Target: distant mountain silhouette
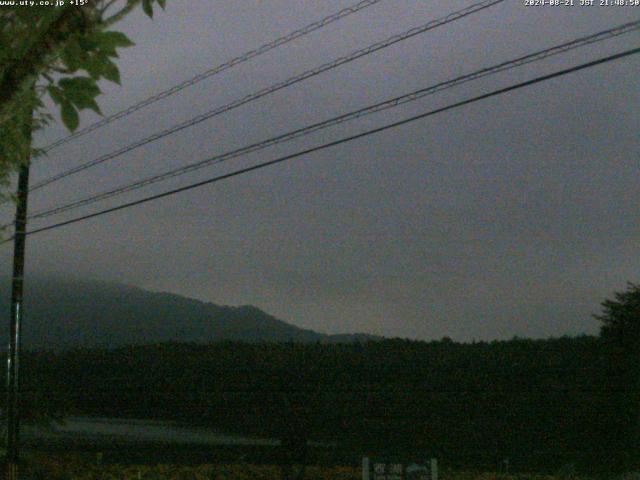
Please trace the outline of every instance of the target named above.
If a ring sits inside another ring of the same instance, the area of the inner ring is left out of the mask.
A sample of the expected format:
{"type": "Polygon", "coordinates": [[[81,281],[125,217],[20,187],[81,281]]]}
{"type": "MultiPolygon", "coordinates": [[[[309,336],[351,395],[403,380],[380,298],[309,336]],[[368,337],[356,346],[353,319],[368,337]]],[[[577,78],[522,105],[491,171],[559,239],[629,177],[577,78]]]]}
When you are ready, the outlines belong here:
{"type": "MultiPolygon", "coordinates": [[[[23,346],[28,349],[63,349],[77,347],[109,347],[166,342],[189,342],[206,343],[219,340],[238,340],[252,342],[346,342],[373,340],[381,338],[364,334],[352,334],[328,335],[290,325],[253,306],[220,306],[169,293],[156,293],[121,284],[84,280],[62,280],[58,278],[30,279],[26,283],[25,300],[25,320],[23,326],[23,346]]],[[[5,346],[8,338],[8,319],[10,295],[10,281],[4,277],[0,283],[0,316],[0,340],[5,346]]]]}

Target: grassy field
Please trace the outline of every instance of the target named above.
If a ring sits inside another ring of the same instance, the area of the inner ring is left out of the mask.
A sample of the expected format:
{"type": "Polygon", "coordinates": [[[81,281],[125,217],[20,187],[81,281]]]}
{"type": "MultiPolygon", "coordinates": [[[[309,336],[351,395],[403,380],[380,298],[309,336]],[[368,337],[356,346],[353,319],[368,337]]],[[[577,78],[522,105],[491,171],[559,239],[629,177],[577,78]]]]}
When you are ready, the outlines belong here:
{"type": "MultiPolygon", "coordinates": [[[[111,465],[97,466],[78,459],[57,459],[50,457],[32,457],[22,471],[26,480],[280,480],[280,469],[276,466],[260,466],[244,464],[214,465],[205,465],[194,467],[168,465],[146,466],[127,466],[111,465]]],[[[483,474],[459,472],[441,472],[440,480],[551,480],[580,479],[580,477],[566,476],[515,475],[498,475],[490,473],[483,474]]],[[[360,480],[362,477],[359,469],[350,467],[309,467],[305,476],[306,480],[360,480]]]]}

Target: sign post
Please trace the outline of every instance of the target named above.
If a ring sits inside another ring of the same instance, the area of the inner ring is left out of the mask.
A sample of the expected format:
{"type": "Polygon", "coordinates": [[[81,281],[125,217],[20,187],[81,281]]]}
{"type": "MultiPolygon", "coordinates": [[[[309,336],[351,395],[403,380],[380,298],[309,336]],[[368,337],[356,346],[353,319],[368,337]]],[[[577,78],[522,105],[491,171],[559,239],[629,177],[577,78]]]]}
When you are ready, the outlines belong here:
{"type": "Polygon", "coordinates": [[[431,473],[431,480],[438,480],[438,466],[437,459],[433,457],[430,461],[431,473]]]}
{"type": "Polygon", "coordinates": [[[431,458],[428,466],[415,463],[410,463],[406,465],[401,462],[375,459],[371,459],[368,457],[363,457],[362,462],[362,480],[438,480],[438,472],[437,459],[431,458]]]}
{"type": "Polygon", "coordinates": [[[368,457],[363,457],[362,462],[362,480],[370,480],[370,462],[368,457]]]}

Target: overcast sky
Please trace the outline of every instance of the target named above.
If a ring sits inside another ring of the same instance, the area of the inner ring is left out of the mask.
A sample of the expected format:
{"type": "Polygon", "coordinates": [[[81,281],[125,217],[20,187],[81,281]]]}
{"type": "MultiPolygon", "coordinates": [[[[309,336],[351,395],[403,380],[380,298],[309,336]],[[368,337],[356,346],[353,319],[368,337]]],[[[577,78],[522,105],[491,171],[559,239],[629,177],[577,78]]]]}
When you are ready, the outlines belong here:
{"type": "MultiPolygon", "coordinates": [[[[557,336],[597,332],[598,323],[589,316],[599,311],[600,301],[640,278],[640,57],[634,56],[524,89],[220,183],[31,237],[28,242],[27,274],[52,273],[119,281],[156,291],[168,291],[226,305],[253,304],[292,324],[328,333],[360,332],[425,339],[449,336],[456,340],[557,336]]],[[[640,7],[525,7],[522,0],[509,0],[492,8],[385,49],[159,141],[31,195],[30,211],[40,210],[198,160],[521,55],[640,18],[640,7]]],[[[122,88],[105,82],[99,104],[107,115],[350,4],[349,0],[304,1],[300,0],[172,0],[150,20],[138,11],[119,25],[137,44],[121,53],[122,88]]],[[[455,0],[384,0],[376,5],[197,85],[56,150],[31,168],[34,182],[323,63],[473,3],[455,0]]],[[[639,45],[637,32],[489,78],[298,140],[54,218],[61,220],[205,178],[397,120],[506,85],[639,45]]],[[[55,124],[36,139],[42,146],[66,133],[55,124]]],[[[0,250],[4,272],[9,273],[11,248],[0,250]]],[[[97,114],[82,115],[82,126],[99,119],[97,114]]],[[[44,226],[55,220],[49,217],[30,226],[44,226]]],[[[4,208],[1,219],[10,221],[11,211],[4,208]]]]}

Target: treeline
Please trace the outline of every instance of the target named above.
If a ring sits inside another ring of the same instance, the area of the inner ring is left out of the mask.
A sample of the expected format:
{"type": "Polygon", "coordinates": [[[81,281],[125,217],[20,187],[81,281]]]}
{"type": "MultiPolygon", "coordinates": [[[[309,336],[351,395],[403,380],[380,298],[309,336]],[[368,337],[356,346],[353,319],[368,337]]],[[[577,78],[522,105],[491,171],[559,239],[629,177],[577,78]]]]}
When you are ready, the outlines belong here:
{"type": "Polygon", "coordinates": [[[215,426],[227,431],[280,438],[293,457],[304,457],[308,440],[337,443],[340,452],[394,455],[430,454],[462,466],[486,465],[509,457],[512,467],[532,470],[553,469],[572,463],[580,469],[591,471],[613,457],[601,439],[610,438],[620,412],[613,408],[616,393],[607,375],[608,356],[600,338],[584,336],[576,338],[501,341],[459,344],[447,339],[435,342],[400,340],[347,344],[284,344],[220,342],[206,345],[186,344],[165,344],[106,350],[77,350],[64,353],[30,353],[25,356],[22,369],[27,412],[43,412],[178,420],[215,426]]]}

